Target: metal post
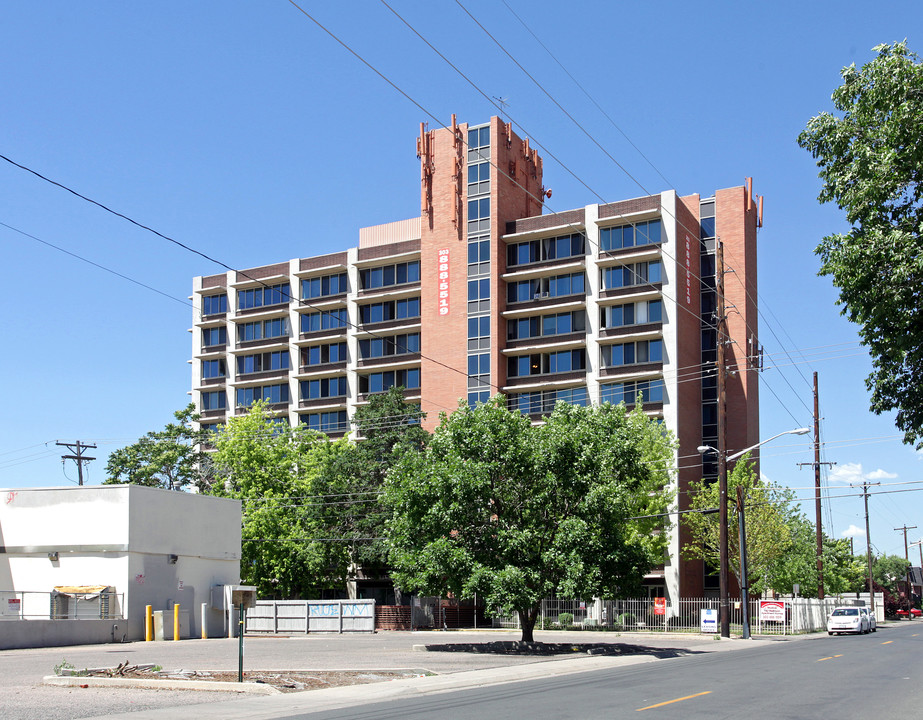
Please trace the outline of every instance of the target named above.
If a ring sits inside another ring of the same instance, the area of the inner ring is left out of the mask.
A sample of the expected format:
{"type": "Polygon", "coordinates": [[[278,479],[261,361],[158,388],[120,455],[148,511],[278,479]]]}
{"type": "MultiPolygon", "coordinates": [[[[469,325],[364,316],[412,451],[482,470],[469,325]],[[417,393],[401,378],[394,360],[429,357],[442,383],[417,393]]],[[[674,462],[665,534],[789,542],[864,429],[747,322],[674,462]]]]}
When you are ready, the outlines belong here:
{"type": "Polygon", "coordinates": [[[742,611],[742,639],[750,639],[749,614],[749,608],[747,564],[747,552],[745,522],[743,487],[737,486],[737,504],[739,539],[740,565],[742,611]]]}
{"type": "Polygon", "coordinates": [[[244,653],[245,611],[244,603],[242,600],[239,605],[239,657],[238,678],[238,682],[243,682],[243,663],[244,653]]]}
{"type": "Polygon", "coordinates": [[[146,605],[145,612],[145,641],[149,642],[153,641],[153,618],[152,605],[146,605]]]}
{"type": "Polygon", "coordinates": [[[181,607],[179,603],[175,603],[173,610],[173,640],[177,642],[180,638],[180,607],[181,607]]]}

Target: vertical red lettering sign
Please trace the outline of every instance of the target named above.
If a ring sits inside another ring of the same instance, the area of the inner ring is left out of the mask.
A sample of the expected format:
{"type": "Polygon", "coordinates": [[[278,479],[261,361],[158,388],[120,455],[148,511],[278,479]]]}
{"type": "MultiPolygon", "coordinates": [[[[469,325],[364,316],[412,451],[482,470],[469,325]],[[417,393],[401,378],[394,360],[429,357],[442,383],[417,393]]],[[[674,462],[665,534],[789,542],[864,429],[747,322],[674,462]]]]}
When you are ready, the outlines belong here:
{"type": "Polygon", "coordinates": [[[691,266],[692,262],[691,249],[691,240],[690,236],[686,235],[685,242],[685,253],[686,287],[686,301],[688,305],[692,304],[691,290],[692,278],[691,266]]]}
{"type": "Polygon", "coordinates": [[[449,311],[449,248],[445,248],[438,251],[438,311],[440,316],[448,315],[449,311]]]}

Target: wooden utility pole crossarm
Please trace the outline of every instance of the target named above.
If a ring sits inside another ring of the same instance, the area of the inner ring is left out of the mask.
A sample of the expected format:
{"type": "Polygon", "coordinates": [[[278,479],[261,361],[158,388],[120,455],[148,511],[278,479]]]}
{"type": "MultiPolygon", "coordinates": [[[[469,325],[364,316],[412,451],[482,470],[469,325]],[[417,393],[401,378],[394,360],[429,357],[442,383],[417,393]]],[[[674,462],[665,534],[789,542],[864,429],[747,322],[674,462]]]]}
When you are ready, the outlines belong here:
{"type": "Polygon", "coordinates": [[[81,487],[84,483],[83,472],[83,463],[97,459],[94,457],[90,457],[83,454],[86,449],[97,449],[96,444],[83,443],[79,440],[72,443],[57,441],[56,445],[68,448],[74,454],[68,455],[62,455],[62,460],[75,460],[78,470],[78,483],[81,487]]]}

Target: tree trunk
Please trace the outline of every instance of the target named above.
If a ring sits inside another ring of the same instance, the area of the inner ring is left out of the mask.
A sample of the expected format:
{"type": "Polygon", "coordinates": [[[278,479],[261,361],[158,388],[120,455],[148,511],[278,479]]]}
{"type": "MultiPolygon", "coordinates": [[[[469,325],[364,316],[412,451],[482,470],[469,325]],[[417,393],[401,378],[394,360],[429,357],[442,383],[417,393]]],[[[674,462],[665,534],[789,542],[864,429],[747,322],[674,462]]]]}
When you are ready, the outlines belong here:
{"type": "Polygon", "coordinates": [[[521,642],[534,642],[534,628],[539,612],[539,606],[537,605],[524,610],[516,610],[520,620],[522,635],[521,642]]]}

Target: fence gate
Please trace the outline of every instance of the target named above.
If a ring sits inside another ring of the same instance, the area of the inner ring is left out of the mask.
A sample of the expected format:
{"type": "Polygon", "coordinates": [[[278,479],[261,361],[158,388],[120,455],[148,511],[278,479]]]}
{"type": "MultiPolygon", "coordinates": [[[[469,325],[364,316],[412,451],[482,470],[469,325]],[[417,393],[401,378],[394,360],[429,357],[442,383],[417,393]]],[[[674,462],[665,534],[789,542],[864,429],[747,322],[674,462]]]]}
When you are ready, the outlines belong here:
{"type": "Polygon", "coordinates": [[[296,600],[286,601],[260,600],[246,612],[246,632],[257,634],[302,634],[321,632],[335,633],[352,632],[375,632],[375,600],[296,600]]]}

